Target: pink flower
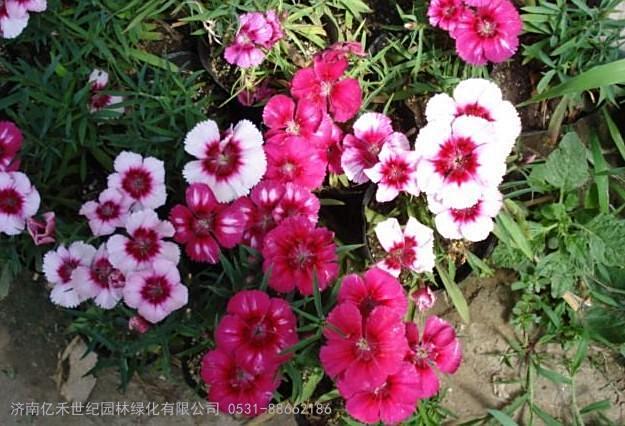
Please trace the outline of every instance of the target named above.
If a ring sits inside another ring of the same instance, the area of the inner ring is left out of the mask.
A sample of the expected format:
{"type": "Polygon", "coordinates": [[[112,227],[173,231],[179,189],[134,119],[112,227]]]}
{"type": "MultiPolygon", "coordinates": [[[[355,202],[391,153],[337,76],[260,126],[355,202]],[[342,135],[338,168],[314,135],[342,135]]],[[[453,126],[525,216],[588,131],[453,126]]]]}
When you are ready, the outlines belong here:
{"type": "Polygon", "coordinates": [[[117,189],[123,193],[142,208],[155,209],[165,204],[167,197],[165,183],[165,171],[163,161],[150,157],[145,158],[138,154],[131,152],[123,151],[116,158],[114,162],[115,173],[108,176],[108,187],[117,189]]]}
{"type": "Polygon", "coordinates": [[[124,302],[130,307],[138,309],[138,314],[153,324],[158,323],[174,311],[180,309],[188,303],[188,288],[181,283],[179,272],[175,264],[165,259],[156,259],[146,270],[135,272],[128,276],[123,291],[124,302]]]}
{"type": "Polygon", "coordinates": [[[396,277],[400,275],[402,268],[406,268],[419,273],[426,272],[430,272],[434,269],[435,257],[433,247],[434,242],[432,229],[428,228],[413,217],[409,217],[403,232],[396,218],[389,218],[377,224],[375,228],[376,235],[381,245],[388,254],[377,266],[396,277]]]}
{"type": "Polygon", "coordinates": [[[329,376],[339,381],[339,387],[358,388],[373,388],[383,385],[388,375],[396,374],[401,367],[406,353],[407,347],[403,323],[395,311],[383,306],[376,307],[367,318],[363,318],[357,306],[351,303],[342,303],[335,307],[328,316],[328,325],[324,330],[324,335],[327,339],[327,344],[320,349],[320,358],[323,368],[329,376]]]}
{"type": "Polygon", "coordinates": [[[90,82],[92,92],[96,92],[105,89],[108,84],[109,79],[109,75],[106,71],[99,69],[93,69],[89,77],[89,84],[90,82]]]}
{"type": "Polygon", "coordinates": [[[468,208],[477,202],[485,188],[496,187],[501,181],[507,169],[501,155],[501,149],[492,131],[492,124],[482,118],[463,115],[454,120],[450,125],[440,121],[430,123],[420,130],[414,149],[422,155],[417,172],[420,187],[428,194],[437,197],[444,206],[460,209],[468,208]]]}
{"type": "Polygon", "coordinates": [[[519,13],[509,0],[494,0],[480,5],[474,13],[463,13],[455,27],[452,35],[456,40],[456,49],[460,57],[467,62],[474,65],[483,65],[489,62],[499,63],[508,59],[516,52],[519,42],[518,36],[522,28],[522,23],[519,13]]]}
{"type": "Polygon", "coordinates": [[[459,368],[462,358],[461,348],[453,327],[445,321],[435,316],[429,316],[426,321],[425,327],[420,337],[416,323],[406,323],[405,327],[409,348],[406,360],[413,364],[419,376],[419,398],[426,398],[432,397],[438,392],[440,385],[438,378],[435,372],[435,368],[444,373],[453,374],[459,368]]]}
{"type": "Polygon", "coordinates": [[[215,121],[207,120],[197,124],[187,135],[185,141],[185,151],[198,159],[185,164],[183,175],[188,183],[204,183],[209,186],[220,203],[228,202],[248,194],[250,189],[258,183],[264,175],[267,168],[267,162],[263,147],[263,138],[260,132],[250,121],[242,120],[233,128],[229,129],[221,136],[215,121]]]}
{"type": "Polygon", "coordinates": [[[283,183],[291,182],[311,190],[320,186],[323,182],[326,173],[325,169],[326,165],[319,155],[319,151],[305,140],[300,138],[287,138],[282,145],[272,144],[267,144],[265,148],[268,165],[266,178],[283,183]]]}
{"type": "MultiPolygon", "coordinates": [[[[90,112],[93,113],[116,104],[123,102],[124,98],[120,96],[115,96],[99,93],[108,86],[109,76],[107,72],[99,69],[94,69],[89,76],[89,82],[91,86],[92,96],[90,102],[90,112]]],[[[126,109],[122,106],[117,108],[112,108],[111,110],[122,114],[126,109]]]]}
{"type": "Polygon", "coordinates": [[[149,268],[154,261],[163,258],[177,265],[179,261],[180,253],[178,247],[175,243],[161,240],[166,237],[173,237],[175,233],[174,227],[167,221],[161,221],[153,210],[143,210],[131,214],[126,223],[126,229],[128,237],[117,234],[110,237],[107,243],[107,250],[109,254],[109,259],[112,265],[126,274],[138,270],[149,268]]]}
{"type": "Polygon", "coordinates": [[[257,365],[246,361],[245,358],[237,357],[221,348],[206,353],[202,361],[201,377],[208,386],[208,400],[218,403],[221,410],[227,410],[229,406],[241,405],[252,407],[251,416],[261,413],[268,405],[272,398],[274,391],[278,388],[280,381],[274,368],[269,370],[259,370],[257,365]]]}
{"type": "Polygon", "coordinates": [[[363,57],[368,56],[364,50],[363,46],[360,42],[350,41],[345,41],[341,42],[336,42],[327,49],[331,51],[336,51],[346,55],[351,54],[356,56],[363,57]]]}
{"type": "Polygon", "coordinates": [[[7,12],[10,16],[22,16],[30,12],[44,12],[47,8],[47,0],[5,0],[5,5],[7,12]]]}
{"type": "Polygon", "coordinates": [[[333,241],[333,233],[325,228],[315,228],[306,217],[299,216],[286,219],[277,227],[266,235],[262,252],[264,258],[263,269],[265,273],[270,273],[269,286],[275,290],[284,293],[292,291],[296,286],[302,295],[313,295],[313,273],[315,273],[320,291],[328,287],[338,273],[336,247],[333,241]]]}
{"type": "Polygon", "coordinates": [[[275,10],[270,10],[265,13],[265,18],[267,22],[272,28],[272,35],[270,39],[263,46],[267,48],[272,48],[278,41],[284,37],[284,34],[280,18],[275,10]]]}
{"type": "Polygon", "coordinates": [[[26,175],[20,172],[0,172],[0,234],[4,233],[7,235],[18,235],[24,230],[27,219],[35,215],[39,208],[40,202],[40,196],[38,192],[26,175]]]}
{"type": "Polygon", "coordinates": [[[423,312],[430,309],[434,305],[436,301],[436,297],[434,293],[429,286],[425,286],[411,294],[410,298],[414,301],[416,309],[420,312],[423,312]]]}
{"type": "Polygon", "coordinates": [[[375,166],[378,162],[378,157],[383,145],[387,144],[394,149],[410,150],[409,143],[404,134],[397,132],[393,132],[391,119],[381,113],[366,113],[359,117],[353,125],[354,135],[349,134],[344,137],[343,144],[343,153],[341,159],[341,165],[348,179],[358,184],[364,183],[370,181],[364,172],[364,170],[375,166]]]}
{"type": "Polygon", "coordinates": [[[238,200],[243,207],[246,217],[246,227],[243,238],[244,243],[255,249],[262,249],[265,235],[276,227],[276,221],[274,217],[274,210],[284,194],[284,185],[274,181],[263,181],[253,188],[249,198],[242,198],[238,200]]]}
{"type": "Polygon", "coordinates": [[[21,148],[23,140],[23,136],[19,128],[14,123],[7,121],[0,121],[0,172],[6,172],[17,171],[20,162],[16,159],[17,154],[21,148]]]}
{"type": "Polygon", "coordinates": [[[242,238],[245,225],[245,214],[235,205],[218,204],[210,188],[204,184],[196,183],[189,186],[186,191],[186,198],[187,206],[177,205],[171,210],[170,219],[174,226],[176,231],[174,238],[179,244],[185,244],[186,253],[192,259],[199,262],[217,263],[219,261],[220,247],[231,248],[240,243],[242,238]]]}
{"type": "Polygon", "coordinates": [[[228,301],[227,313],[222,319],[215,333],[216,346],[237,356],[245,359],[244,363],[256,366],[260,369],[269,369],[273,366],[288,360],[291,356],[279,354],[297,342],[297,321],[289,305],[285,300],[278,298],[270,298],[266,293],[256,290],[240,291],[228,301]]]}
{"type": "Polygon", "coordinates": [[[407,151],[400,149],[395,149],[389,145],[384,145],[379,156],[379,162],[372,167],[364,170],[365,175],[373,182],[378,184],[376,195],[377,202],[385,202],[393,200],[403,191],[416,196],[420,194],[419,184],[417,182],[417,166],[419,159],[417,152],[413,151],[407,151]]]}
{"type": "Polygon", "coordinates": [[[129,319],[128,324],[128,328],[130,331],[134,331],[139,334],[143,334],[147,332],[152,327],[150,323],[143,318],[143,317],[139,315],[135,315],[129,319]]]}
{"type": "Polygon", "coordinates": [[[18,5],[16,1],[13,0],[9,1],[0,2],[0,36],[7,39],[11,39],[15,38],[21,34],[28,24],[29,19],[29,15],[27,11],[22,11],[22,13],[16,13],[20,11],[15,7],[18,5]],[[9,14],[9,6],[12,12],[13,13],[9,14]]]}
{"type": "Polygon", "coordinates": [[[26,225],[28,232],[32,239],[35,245],[39,246],[42,245],[54,243],[55,241],[56,221],[54,212],[47,212],[42,215],[44,220],[38,220],[31,217],[26,220],[26,225]]]}
{"type": "Polygon", "coordinates": [[[239,29],[235,37],[234,42],[225,49],[224,56],[227,62],[242,68],[247,68],[258,65],[264,60],[265,54],[260,48],[271,48],[277,41],[283,37],[282,27],[277,15],[274,11],[270,11],[265,14],[258,12],[247,13],[239,16],[239,29]]]}
{"type": "Polygon", "coordinates": [[[283,143],[286,138],[293,137],[300,137],[308,139],[317,131],[323,117],[321,109],[310,101],[304,100],[299,101],[296,105],[292,99],[284,95],[276,95],[269,100],[263,111],[263,122],[268,128],[266,135],[268,143],[274,143],[279,144],[283,143]]]}
{"type": "Polygon", "coordinates": [[[117,269],[113,267],[109,260],[109,255],[106,249],[106,245],[102,244],[98,249],[89,265],[80,265],[73,271],[71,276],[75,290],[83,300],[93,298],[96,305],[104,309],[110,309],[114,308],[122,297],[122,291],[125,284],[125,277],[123,273],[117,269]]]}
{"type": "Polygon", "coordinates": [[[124,227],[129,214],[129,210],[133,202],[131,198],[125,195],[125,193],[115,188],[108,188],[99,195],[98,201],[88,201],[80,209],[79,214],[84,216],[88,219],[90,228],[94,236],[110,235],[119,227],[124,227]]]}
{"type": "Polygon", "coordinates": [[[407,306],[407,300],[405,291],[397,279],[381,269],[373,268],[367,271],[362,277],[356,274],[350,274],[344,277],[342,281],[338,296],[338,304],[349,302],[359,307],[362,317],[366,317],[378,306],[384,306],[396,313],[398,317],[402,317],[406,314],[407,306]]]}
{"type": "Polygon", "coordinates": [[[453,34],[453,32],[462,15],[467,12],[462,0],[431,0],[428,9],[427,14],[431,25],[449,31],[453,34]]]}
{"type": "Polygon", "coordinates": [[[292,183],[287,183],[284,187],[284,192],[279,202],[273,212],[273,216],[276,223],[280,223],[287,218],[300,216],[306,218],[314,226],[318,220],[318,214],[320,207],[320,203],[317,197],[308,190],[302,187],[292,183]]]}
{"type": "Polygon", "coordinates": [[[79,305],[86,298],[76,291],[72,275],[75,269],[81,266],[88,267],[96,253],[96,249],[92,246],[79,241],[72,243],[67,249],[64,245],[60,245],[55,251],[53,250],[46,253],[43,260],[43,271],[47,280],[53,287],[50,296],[52,302],[62,307],[73,308],[79,305]]]}
{"type": "Polygon", "coordinates": [[[330,116],[326,113],[322,119],[318,129],[313,135],[312,139],[313,143],[319,151],[319,156],[323,162],[327,161],[329,173],[342,174],[343,170],[341,164],[341,158],[343,149],[341,143],[343,136],[343,132],[339,126],[334,122],[330,116]]]}
{"type": "Polygon", "coordinates": [[[343,383],[339,387],[340,392],[346,399],[346,411],[357,420],[369,424],[374,424],[380,422],[391,425],[398,424],[409,418],[416,409],[419,398],[419,377],[411,363],[404,362],[396,373],[389,375],[381,386],[349,386],[343,383]]]}
{"type": "Polygon", "coordinates": [[[437,231],[444,237],[450,239],[464,239],[475,242],[485,240],[492,231],[494,227],[493,219],[499,212],[502,206],[502,194],[495,188],[486,188],[474,206],[462,209],[447,208],[433,196],[428,196],[428,205],[430,210],[436,215],[435,220],[437,231]]]}
{"type": "Polygon", "coordinates": [[[480,79],[468,79],[459,83],[454,90],[452,98],[446,94],[437,94],[429,100],[426,109],[426,116],[429,122],[443,121],[450,124],[458,116],[474,116],[482,118],[492,123],[493,131],[501,148],[501,158],[507,157],[521,131],[521,122],[517,111],[511,103],[502,99],[502,92],[496,84],[488,80],[480,79]]]}
{"type": "Polygon", "coordinates": [[[307,99],[313,102],[324,111],[328,110],[336,122],[345,122],[356,115],[362,103],[362,93],[357,79],[343,77],[348,65],[344,54],[334,54],[332,55],[319,55],[314,58],[314,63],[312,67],[301,69],[294,75],[291,84],[291,94],[298,99],[307,99]]]}

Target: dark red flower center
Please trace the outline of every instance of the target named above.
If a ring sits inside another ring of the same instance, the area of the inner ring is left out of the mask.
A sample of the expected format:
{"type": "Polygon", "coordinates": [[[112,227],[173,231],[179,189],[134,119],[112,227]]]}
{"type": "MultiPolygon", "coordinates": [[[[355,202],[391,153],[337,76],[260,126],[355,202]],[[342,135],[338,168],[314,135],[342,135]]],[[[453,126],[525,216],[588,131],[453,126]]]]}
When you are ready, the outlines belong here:
{"type": "Polygon", "coordinates": [[[231,140],[222,147],[220,143],[213,143],[209,145],[206,151],[206,157],[203,161],[203,167],[207,173],[216,176],[217,180],[222,180],[228,178],[238,170],[242,163],[242,157],[239,145],[236,141],[231,140]]]}
{"type": "Polygon", "coordinates": [[[456,116],[466,115],[478,117],[485,119],[489,121],[493,121],[490,112],[485,108],[480,105],[476,102],[474,103],[465,105],[465,106],[457,108],[456,116]]]}
{"type": "Polygon", "coordinates": [[[395,269],[401,269],[401,267],[411,265],[416,259],[416,253],[414,249],[417,247],[417,241],[412,237],[405,237],[404,242],[396,243],[391,249],[386,259],[385,260],[388,265],[395,269]]]}
{"type": "Polygon", "coordinates": [[[214,225],[215,217],[214,213],[210,212],[201,215],[197,215],[194,219],[192,223],[192,228],[195,235],[199,237],[203,237],[210,236],[213,231],[214,225]]]}
{"type": "Polygon", "coordinates": [[[120,206],[112,201],[107,201],[97,206],[96,213],[99,219],[103,221],[109,221],[118,218],[120,213],[120,206]]]}
{"type": "Polygon", "coordinates": [[[422,367],[427,365],[428,361],[433,361],[436,355],[436,351],[434,345],[428,342],[421,342],[411,346],[412,354],[412,362],[418,366],[422,367]]]}
{"type": "Polygon", "coordinates": [[[160,249],[160,242],[157,234],[153,229],[138,228],[133,234],[131,239],[128,240],[126,247],[127,252],[139,261],[145,261],[151,259],[159,253],[160,249]]]}
{"type": "Polygon", "coordinates": [[[146,196],[151,192],[153,184],[150,173],[145,169],[136,167],[138,168],[131,168],[126,172],[122,181],[122,188],[134,198],[136,199],[140,199],[146,196]]]}
{"type": "Polygon", "coordinates": [[[408,164],[402,158],[393,158],[382,165],[382,181],[386,184],[393,187],[398,188],[402,187],[408,182],[410,169],[408,164]]]}
{"type": "Polygon", "coordinates": [[[73,271],[80,263],[78,259],[68,258],[69,259],[64,259],[62,264],[58,267],[57,273],[61,279],[62,283],[68,283],[71,279],[71,275],[73,271]]]}
{"type": "Polygon", "coordinates": [[[360,303],[359,307],[361,312],[364,316],[368,316],[373,310],[373,309],[379,305],[378,301],[375,300],[371,295],[367,295],[360,303]]]}
{"type": "Polygon", "coordinates": [[[114,268],[106,258],[99,258],[92,266],[90,271],[92,280],[100,287],[104,289],[111,287],[118,288],[121,286],[123,287],[125,281],[121,272],[114,268]]]}
{"type": "Polygon", "coordinates": [[[470,180],[475,173],[479,164],[477,156],[474,151],[476,147],[475,143],[469,138],[451,138],[444,143],[439,152],[438,156],[434,161],[434,165],[436,172],[452,182],[460,184],[470,180]]]}
{"type": "Polygon", "coordinates": [[[165,276],[151,276],[146,278],[143,286],[141,290],[141,294],[143,299],[154,305],[157,305],[163,302],[169,298],[171,294],[171,285],[165,276]]]}
{"type": "Polygon", "coordinates": [[[497,24],[496,20],[492,17],[488,15],[481,15],[476,19],[475,24],[475,30],[480,37],[487,38],[492,38],[496,36],[497,32],[497,24]]]}
{"type": "Polygon", "coordinates": [[[110,95],[98,94],[94,94],[91,99],[91,104],[92,108],[98,110],[102,109],[110,104],[111,97],[110,95]]]}
{"type": "Polygon", "coordinates": [[[451,209],[450,212],[455,222],[466,223],[475,221],[480,214],[481,210],[481,201],[478,201],[475,205],[468,208],[462,209],[451,209]]]}
{"type": "Polygon", "coordinates": [[[443,17],[449,19],[453,18],[456,14],[457,13],[457,9],[455,5],[453,5],[453,4],[443,8],[442,11],[443,17]]]}
{"type": "Polygon", "coordinates": [[[8,188],[0,190],[0,213],[8,215],[16,215],[20,213],[23,207],[24,203],[24,199],[22,195],[13,188],[8,188]]]}

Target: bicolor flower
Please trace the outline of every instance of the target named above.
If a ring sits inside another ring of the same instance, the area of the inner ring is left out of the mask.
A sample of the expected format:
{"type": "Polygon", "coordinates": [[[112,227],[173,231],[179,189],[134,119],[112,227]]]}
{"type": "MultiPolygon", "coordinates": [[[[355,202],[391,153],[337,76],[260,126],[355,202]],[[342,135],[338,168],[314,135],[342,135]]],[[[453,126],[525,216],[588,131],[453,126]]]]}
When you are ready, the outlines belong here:
{"type": "Polygon", "coordinates": [[[0,234],[13,235],[19,235],[25,228],[26,221],[37,213],[40,205],[40,196],[37,190],[31,183],[27,176],[20,172],[0,172],[0,234]]]}
{"type": "Polygon", "coordinates": [[[417,180],[417,166],[419,162],[419,156],[417,152],[413,151],[407,151],[400,149],[395,149],[388,145],[384,145],[379,155],[379,162],[372,167],[364,170],[365,175],[373,182],[378,184],[376,195],[377,202],[385,202],[390,201],[397,197],[402,191],[416,196],[420,194],[419,184],[417,180]]]}
{"type": "Polygon", "coordinates": [[[76,290],[72,275],[75,269],[79,267],[89,267],[96,252],[95,248],[80,241],[72,243],[68,248],[61,244],[56,250],[48,251],[43,258],[43,272],[48,282],[53,286],[51,291],[50,298],[53,303],[63,307],[74,308],[87,298],[82,295],[76,290]]]}
{"type": "Polygon", "coordinates": [[[122,297],[122,292],[125,285],[125,277],[123,273],[117,269],[113,267],[109,260],[109,255],[106,248],[106,244],[102,244],[98,249],[89,265],[80,265],[73,271],[71,276],[74,288],[82,299],[94,299],[95,304],[101,308],[106,309],[110,309],[114,308],[122,297]]]}
{"type": "Polygon", "coordinates": [[[106,108],[121,114],[125,111],[125,107],[121,106],[114,108],[108,108],[114,105],[120,104],[125,99],[121,96],[117,96],[99,93],[107,87],[109,80],[109,76],[106,71],[98,69],[94,69],[89,76],[89,83],[91,87],[90,112],[93,113],[106,108]]]}
{"type": "Polygon", "coordinates": [[[436,296],[431,287],[426,285],[411,294],[410,297],[414,303],[416,308],[419,312],[423,312],[433,307],[436,301],[436,296]]]}
{"type": "Polygon", "coordinates": [[[0,172],[7,172],[16,171],[19,167],[19,160],[17,160],[17,155],[22,146],[23,138],[22,132],[20,130],[13,122],[7,121],[0,121],[0,172]]]}
{"type": "Polygon", "coordinates": [[[55,212],[47,212],[42,215],[42,220],[31,217],[26,220],[26,227],[28,232],[32,239],[34,244],[37,246],[54,243],[55,241],[56,221],[55,212]]]}
{"type": "Polygon", "coordinates": [[[153,157],[144,157],[133,152],[123,151],[116,158],[114,162],[114,167],[115,173],[108,176],[108,184],[109,188],[114,188],[121,191],[140,207],[148,209],[155,209],[165,204],[167,197],[165,183],[165,171],[163,161],[157,159],[153,157]]]}
{"type": "Polygon", "coordinates": [[[121,191],[116,188],[109,188],[100,193],[97,201],[88,201],[80,209],[79,214],[87,218],[90,228],[94,236],[111,235],[118,227],[124,227],[129,214],[130,208],[133,202],[131,198],[121,191]]]}

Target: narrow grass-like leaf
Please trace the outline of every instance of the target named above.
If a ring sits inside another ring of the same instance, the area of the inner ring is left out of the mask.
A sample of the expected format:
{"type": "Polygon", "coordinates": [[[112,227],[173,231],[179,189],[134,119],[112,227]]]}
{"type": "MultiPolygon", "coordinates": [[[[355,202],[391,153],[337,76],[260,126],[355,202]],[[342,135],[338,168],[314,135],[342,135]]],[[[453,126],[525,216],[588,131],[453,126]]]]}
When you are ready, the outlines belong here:
{"type": "Polygon", "coordinates": [[[465,298],[461,291],[455,282],[451,279],[446,270],[437,263],[436,268],[447,292],[462,320],[466,323],[470,323],[470,317],[469,308],[465,298]]]}

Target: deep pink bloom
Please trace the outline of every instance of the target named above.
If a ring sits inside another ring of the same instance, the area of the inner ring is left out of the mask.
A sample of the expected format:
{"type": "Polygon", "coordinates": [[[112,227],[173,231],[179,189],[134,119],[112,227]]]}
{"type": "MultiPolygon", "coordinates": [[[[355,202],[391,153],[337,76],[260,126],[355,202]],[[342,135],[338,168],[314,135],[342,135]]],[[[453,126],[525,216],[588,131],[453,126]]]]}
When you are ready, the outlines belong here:
{"type": "Polygon", "coordinates": [[[50,244],[55,242],[56,221],[54,212],[47,212],[42,215],[43,219],[39,220],[32,217],[27,219],[26,224],[27,230],[35,245],[39,246],[40,245],[50,244]]]}
{"type": "Polygon", "coordinates": [[[453,327],[447,321],[435,316],[431,316],[426,319],[425,327],[421,336],[415,323],[410,322],[405,324],[406,337],[410,348],[405,359],[414,365],[420,379],[419,398],[428,398],[435,395],[441,387],[434,368],[444,373],[453,374],[459,367],[462,360],[462,354],[460,344],[453,327]]]}
{"type": "Polygon", "coordinates": [[[364,114],[357,119],[353,126],[354,135],[349,134],[344,137],[343,144],[343,153],[341,159],[342,167],[348,179],[358,184],[364,183],[370,181],[364,172],[364,170],[375,166],[379,161],[378,157],[383,146],[386,144],[395,149],[410,150],[409,143],[405,135],[399,132],[394,132],[391,123],[391,119],[381,113],[369,113],[364,114]]]}
{"type": "Polygon", "coordinates": [[[318,220],[318,214],[320,206],[318,198],[311,192],[307,189],[292,183],[287,183],[284,187],[284,192],[279,202],[273,212],[274,220],[279,223],[288,218],[301,216],[307,219],[311,224],[315,225],[318,220]]]}
{"type": "Polygon", "coordinates": [[[356,305],[348,302],[340,304],[333,309],[329,315],[324,332],[327,342],[320,350],[320,360],[327,374],[349,388],[376,388],[384,383],[388,375],[397,373],[402,365],[402,361],[406,355],[407,347],[404,327],[400,316],[390,308],[383,306],[376,307],[365,319],[356,305]]]}
{"type": "Polygon", "coordinates": [[[27,219],[35,215],[39,208],[40,204],[40,196],[37,190],[31,183],[27,176],[20,172],[0,172],[0,234],[13,235],[18,235],[24,230],[27,219]]]}
{"type": "Polygon", "coordinates": [[[246,215],[246,226],[242,241],[247,245],[258,250],[262,249],[265,235],[270,231],[275,228],[276,224],[274,216],[274,211],[284,193],[284,185],[278,182],[272,181],[263,181],[254,187],[251,192],[249,198],[241,198],[237,201],[246,215]]]}
{"type": "Polygon", "coordinates": [[[448,31],[453,32],[462,15],[467,12],[463,0],[431,0],[428,9],[427,14],[431,25],[448,31]]]}
{"type": "Polygon", "coordinates": [[[139,334],[144,334],[152,327],[150,323],[143,318],[143,317],[139,315],[135,315],[129,319],[128,324],[128,328],[130,331],[134,331],[139,334]]]}
{"type": "Polygon", "coordinates": [[[411,363],[404,362],[396,373],[389,375],[381,386],[351,386],[344,382],[339,382],[339,389],[342,395],[346,400],[346,411],[357,420],[369,424],[381,422],[386,425],[398,424],[407,419],[415,412],[419,399],[419,377],[411,363]]]}
{"type": "Polygon", "coordinates": [[[75,284],[73,278],[73,273],[75,269],[81,266],[89,267],[96,253],[96,249],[90,245],[79,241],[73,243],[68,247],[61,245],[55,250],[48,251],[45,255],[43,261],[43,271],[47,280],[53,287],[50,296],[51,301],[59,306],[72,308],[77,306],[87,298],[75,289],[75,284]]]}
{"type": "Polygon", "coordinates": [[[265,54],[260,48],[271,48],[283,35],[282,28],[278,17],[273,10],[264,14],[257,12],[247,13],[239,16],[239,29],[232,44],[225,49],[224,56],[227,62],[242,68],[247,68],[258,65],[264,60],[265,54]]]}
{"type": "Polygon", "coordinates": [[[175,264],[165,259],[156,259],[147,269],[128,275],[123,290],[123,300],[129,307],[138,309],[138,314],[153,324],[161,321],[172,312],[185,306],[188,301],[188,288],[181,283],[179,272],[175,264]]]}
{"type": "Polygon", "coordinates": [[[319,290],[324,290],[338,274],[336,247],[333,240],[333,233],[325,228],[315,228],[306,217],[298,216],[286,219],[278,226],[266,235],[262,252],[264,258],[263,269],[268,274],[270,270],[269,286],[279,292],[291,292],[296,286],[302,295],[311,295],[313,291],[313,273],[316,274],[319,290]]]}
{"type": "Polygon", "coordinates": [[[110,309],[114,308],[122,297],[122,291],[126,280],[124,274],[113,266],[110,262],[108,253],[106,249],[106,245],[102,244],[98,249],[89,265],[80,265],[72,272],[72,279],[75,289],[83,300],[93,298],[96,305],[104,309],[110,309]]]}
{"type": "Polygon", "coordinates": [[[232,353],[225,351],[222,347],[207,353],[202,360],[201,377],[208,386],[208,400],[219,404],[220,409],[227,413],[228,407],[240,404],[251,407],[251,416],[262,413],[272,399],[273,393],[278,387],[280,380],[276,373],[275,368],[267,370],[260,370],[252,363],[246,362],[245,358],[237,357],[232,353]]]}
{"type": "Polygon", "coordinates": [[[338,303],[350,302],[358,306],[363,317],[365,317],[378,306],[384,306],[390,309],[397,314],[400,318],[404,316],[406,312],[408,304],[406,294],[399,281],[388,273],[378,268],[371,268],[362,277],[356,274],[349,274],[343,278],[338,296],[338,303]]]}
{"type": "Polygon", "coordinates": [[[311,190],[320,186],[323,182],[326,172],[326,164],[319,154],[319,150],[309,144],[309,142],[302,138],[292,137],[287,139],[281,144],[267,144],[265,148],[268,166],[267,168],[266,179],[275,180],[279,182],[286,183],[291,182],[311,190]]]}
{"type": "Polygon", "coordinates": [[[425,286],[411,294],[410,298],[414,301],[416,309],[420,312],[423,312],[430,309],[435,304],[436,300],[436,296],[432,290],[429,286],[425,286]]]}
{"type": "Polygon", "coordinates": [[[21,131],[14,123],[7,121],[0,121],[0,172],[8,172],[17,170],[19,163],[16,158],[18,153],[21,148],[23,140],[23,136],[21,131]]]}
{"type": "Polygon", "coordinates": [[[117,189],[122,192],[141,207],[151,209],[155,209],[165,204],[167,196],[165,185],[165,171],[163,161],[157,159],[153,157],[144,157],[133,152],[123,151],[116,158],[114,162],[115,173],[108,176],[108,184],[109,188],[117,189]]]}
{"type": "Polygon", "coordinates": [[[96,236],[110,235],[114,232],[116,228],[125,226],[133,200],[123,192],[115,188],[109,188],[100,193],[98,201],[88,201],[80,209],[79,214],[85,216],[88,220],[91,231],[96,236]]]}
{"type": "Polygon", "coordinates": [[[307,99],[313,102],[324,111],[328,110],[336,122],[344,122],[355,116],[362,103],[362,94],[360,86],[356,79],[343,77],[348,65],[344,54],[319,55],[314,58],[314,63],[312,67],[301,69],[294,75],[291,84],[291,94],[298,99],[307,99]]]}
{"type": "Polygon", "coordinates": [[[376,195],[377,202],[385,202],[390,201],[397,197],[400,192],[406,192],[416,196],[420,194],[420,190],[417,178],[417,166],[419,162],[419,154],[415,151],[408,151],[392,147],[391,145],[385,144],[382,149],[379,155],[379,162],[372,167],[364,170],[365,175],[373,182],[378,184],[376,195]]]}
{"type": "Polygon", "coordinates": [[[269,49],[273,47],[278,41],[284,37],[284,34],[280,18],[275,10],[270,10],[265,13],[266,22],[270,25],[272,29],[272,33],[271,37],[268,41],[264,43],[264,47],[269,49]]]}
{"type": "Polygon", "coordinates": [[[269,100],[263,111],[263,122],[269,128],[266,134],[267,142],[281,144],[286,138],[293,137],[300,137],[308,139],[317,131],[321,122],[323,115],[321,109],[313,103],[305,99],[300,101],[296,104],[290,97],[283,95],[276,95],[269,100]]]}
{"type": "Polygon", "coordinates": [[[483,65],[489,62],[500,63],[510,58],[517,50],[519,43],[519,34],[522,28],[522,22],[519,14],[514,5],[508,0],[493,0],[478,7],[474,13],[466,13],[462,14],[452,34],[456,41],[456,49],[460,57],[470,64],[477,65],[483,65]]]}
{"type": "Polygon", "coordinates": [[[246,218],[243,212],[235,205],[218,204],[211,190],[206,184],[196,183],[189,186],[186,191],[186,200],[187,206],[177,205],[170,211],[170,220],[176,231],[174,238],[179,244],[184,244],[187,255],[192,259],[199,262],[219,263],[220,247],[231,248],[240,243],[244,232],[246,218]]]}
{"type": "Polygon", "coordinates": [[[264,369],[288,360],[291,356],[279,354],[297,342],[297,320],[289,305],[283,298],[270,298],[266,293],[256,290],[250,290],[240,292],[233,296],[228,303],[226,315],[222,319],[215,332],[215,339],[218,347],[245,359],[244,363],[254,365],[264,369]]]}

